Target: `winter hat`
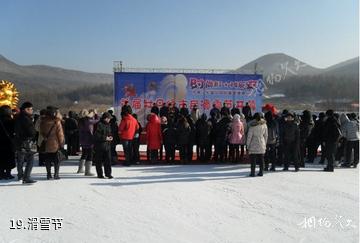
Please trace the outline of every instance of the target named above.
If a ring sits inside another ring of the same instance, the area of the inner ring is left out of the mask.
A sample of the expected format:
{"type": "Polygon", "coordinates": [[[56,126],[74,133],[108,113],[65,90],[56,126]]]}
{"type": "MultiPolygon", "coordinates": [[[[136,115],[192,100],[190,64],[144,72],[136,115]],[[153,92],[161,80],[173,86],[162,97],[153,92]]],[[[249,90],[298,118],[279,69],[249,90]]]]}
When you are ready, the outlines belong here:
{"type": "Polygon", "coordinates": [[[302,118],[303,120],[308,122],[312,120],[312,116],[310,111],[308,110],[304,110],[303,113],[302,118]]]}
{"type": "Polygon", "coordinates": [[[259,121],[261,120],[261,114],[258,112],[256,112],[253,117],[254,120],[259,121]]]}
{"type": "Polygon", "coordinates": [[[111,114],[107,112],[104,112],[102,115],[102,119],[111,118],[112,118],[111,114]]]}
{"type": "Polygon", "coordinates": [[[161,119],[161,124],[167,124],[167,120],[166,116],[162,116],[161,119]]]}
{"type": "Polygon", "coordinates": [[[322,112],[318,114],[320,115],[318,116],[320,120],[321,119],[325,118],[325,113],[322,112]]]}
{"type": "Polygon", "coordinates": [[[88,110],[86,109],[84,109],[80,111],[80,117],[83,118],[88,116],[89,114],[88,110]]]}
{"type": "Polygon", "coordinates": [[[294,112],[290,111],[287,111],[289,112],[285,114],[285,117],[292,116],[290,117],[294,117],[294,112]]]}
{"type": "Polygon", "coordinates": [[[267,111],[265,114],[265,117],[266,121],[270,122],[271,121],[273,120],[273,116],[271,111],[267,111]]]}
{"type": "Polygon", "coordinates": [[[326,111],[326,116],[330,117],[334,116],[334,111],[330,109],[326,111]]]}
{"type": "Polygon", "coordinates": [[[25,102],[21,105],[20,110],[26,110],[24,109],[29,108],[33,107],[33,104],[27,101],[28,102],[25,102]]]}
{"type": "Polygon", "coordinates": [[[284,116],[287,117],[291,116],[292,118],[296,118],[295,117],[293,112],[289,112],[284,116]]]}
{"type": "Polygon", "coordinates": [[[56,116],[58,108],[52,106],[48,106],[50,107],[47,107],[46,112],[45,111],[46,116],[53,118],[56,116]]]}
{"type": "Polygon", "coordinates": [[[233,117],[233,121],[240,121],[240,115],[239,114],[235,114],[233,117]]]}
{"type": "MultiPolygon", "coordinates": [[[[87,117],[92,118],[94,117],[96,112],[94,112],[96,111],[92,109],[88,111],[90,112],[87,114],[87,117]]],[[[109,114],[110,114],[110,113],[109,112],[109,114]]]]}

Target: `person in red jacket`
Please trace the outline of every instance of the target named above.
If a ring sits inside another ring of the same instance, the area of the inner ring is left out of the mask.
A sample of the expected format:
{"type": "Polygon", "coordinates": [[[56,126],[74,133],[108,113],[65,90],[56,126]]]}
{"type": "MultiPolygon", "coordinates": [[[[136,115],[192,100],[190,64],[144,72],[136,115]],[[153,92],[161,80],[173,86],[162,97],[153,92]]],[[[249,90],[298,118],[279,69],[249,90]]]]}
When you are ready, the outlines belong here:
{"type": "Polygon", "coordinates": [[[126,166],[130,166],[133,161],[133,157],[132,153],[133,149],[133,141],[135,133],[139,128],[139,126],[137,120],[130,114],[129,110],[124,110],[121,122],[120,121],[118,132],[119,130],[119,135],[122,142],[124,152],[125,156],[125,160],[124,165],[126,166]]]}
{"type": "Polygon", "coordinates": [[[150,159],[153,163],[154,162],[159,159],[158,158],[158,152],[161,147],[162,141],[162,136],[160,119],[156,114],[152,113],[151,112],[149,119],[149,121],[146,126],[146,133],[148,150],[150,151],[150,159]]]}

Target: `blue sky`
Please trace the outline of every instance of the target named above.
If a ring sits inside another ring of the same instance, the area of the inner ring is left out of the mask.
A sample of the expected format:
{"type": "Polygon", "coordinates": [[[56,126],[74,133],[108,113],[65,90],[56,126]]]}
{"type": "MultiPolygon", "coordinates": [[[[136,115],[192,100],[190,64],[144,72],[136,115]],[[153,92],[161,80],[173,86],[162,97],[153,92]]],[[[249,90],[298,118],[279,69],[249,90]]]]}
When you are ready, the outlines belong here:
{"type": "Polygon", "coordinates": [[[297,58],[313,66],[323,68],[356,56],[359,52],[359,0],[201,0],[200,0],[113,0],[0,0],[0,54],[21,65],[42,64],[93,72],[112,72],[112,60],[122,60],[127,67],[204,68],[221,68],[230,69],[237,68],[262,55],[275,52],[282,52],[297,58]]]}

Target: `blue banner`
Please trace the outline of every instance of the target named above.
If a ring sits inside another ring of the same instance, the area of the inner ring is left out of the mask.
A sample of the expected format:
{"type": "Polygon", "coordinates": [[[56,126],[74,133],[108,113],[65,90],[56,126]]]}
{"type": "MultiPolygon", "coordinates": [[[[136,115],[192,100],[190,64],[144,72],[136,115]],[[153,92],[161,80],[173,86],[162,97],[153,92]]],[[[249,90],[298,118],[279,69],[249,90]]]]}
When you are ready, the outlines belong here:
{"type": "Polygon", "coordinates": [[[146,115],[150,113],[151,107],[155,102],[160,108],[164,102],[175,102],[178,107],[182,107],[185,103],[190,110],[195,104],[203,112],[208,114],[214,103],[220,109],[224,102],[230,109],[234,106],[240,109],[248,102],[253,111],[261,111],[264,86],[262,75],[234,74],[217,74],[183,73],[175,74],[167,73],[146,73],[124,72],[114,72],[114,88],[115,92],[114,99],[114,107],[118,116],[122,106],[126,100],[132,106],[134,113],[138,113],[139,121],[144,125],[146,115]]]}

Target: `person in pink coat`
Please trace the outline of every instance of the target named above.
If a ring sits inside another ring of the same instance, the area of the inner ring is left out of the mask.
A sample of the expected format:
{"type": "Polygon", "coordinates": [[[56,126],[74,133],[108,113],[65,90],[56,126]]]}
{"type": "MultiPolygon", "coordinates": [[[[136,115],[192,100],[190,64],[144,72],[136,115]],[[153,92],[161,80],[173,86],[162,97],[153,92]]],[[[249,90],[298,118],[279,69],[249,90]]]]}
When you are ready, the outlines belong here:
{"type": "Polygon", "coordinates": [[[146,133],[148,150],[150,151],[150,159],[153,163],[154,162],[158,160],[158,154],[159,150],[161,147],[162,141],[161,124],[160,119],[156,114],[152,113],[151,113],[149,117],[149,121],[146,126],[146,133]]]}
{"type": "Polygon", "coordinates": [[[229,135],[230,150],[229,157],[230,161],[236,163],[236,162],[240,162],[240,153],[239,149],[240,145],[244,143],[244,136],[245,138],[244,131],[244,126],[240,118],[240,115],[236,114],[235,114],[232,121],[231,126],[231,132],[229,135]]]}

